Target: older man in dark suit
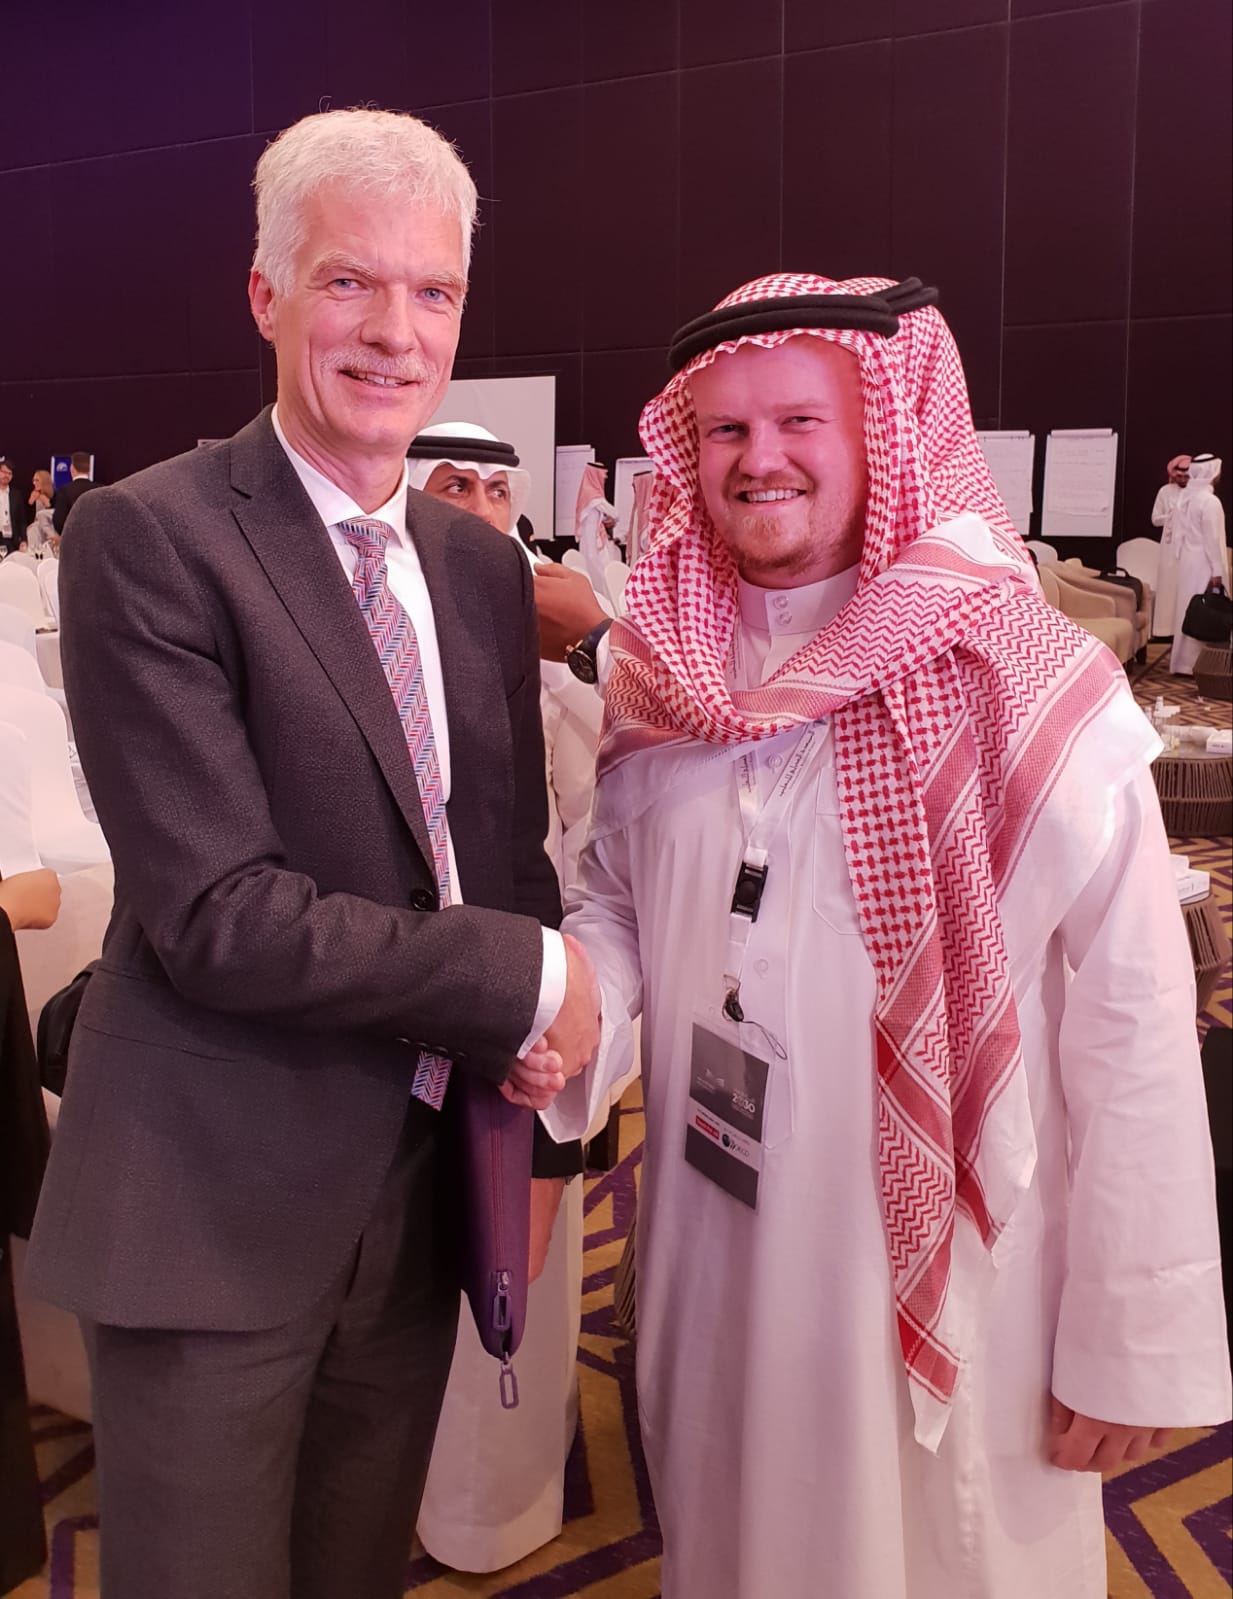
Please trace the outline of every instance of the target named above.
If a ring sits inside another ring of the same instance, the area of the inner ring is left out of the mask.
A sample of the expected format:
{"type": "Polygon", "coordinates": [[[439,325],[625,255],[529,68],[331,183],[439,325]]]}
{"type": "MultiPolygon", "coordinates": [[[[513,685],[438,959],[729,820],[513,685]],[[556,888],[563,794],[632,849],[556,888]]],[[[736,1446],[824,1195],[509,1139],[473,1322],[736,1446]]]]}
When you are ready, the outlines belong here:
{"type": "Polygon", "coordinates": [[[458,336],[476,191],[453,149],[415,118],[358,110],[305,118],[266,151],[257,169],[258,245],[249,291],[255,319],[278,353],[279,402],[236,435],[89,495],[72,515],[62,579],[65,680],[83,760],[116,866],[116,913],[77,1022],[68,1085],[29,1257],[34,1288],[80,1313],[91,1350],[100,1469],[103,1599],[393,1599],[403,1591],[406,1556],[455,1335],[458,1237],[447,1143],[452,1081],[486,1079],[518,1106],[543,1108],[596,1044],[594,981],[579,948],[549,929],[560,913],[548,858],[535,620],[528,568],[513,545],[475,520],[407,491],[404,453],[447,383],[458,336]],[[552,1052],[533,1067],[520,1058],[543,1034],[552,1052]]]}

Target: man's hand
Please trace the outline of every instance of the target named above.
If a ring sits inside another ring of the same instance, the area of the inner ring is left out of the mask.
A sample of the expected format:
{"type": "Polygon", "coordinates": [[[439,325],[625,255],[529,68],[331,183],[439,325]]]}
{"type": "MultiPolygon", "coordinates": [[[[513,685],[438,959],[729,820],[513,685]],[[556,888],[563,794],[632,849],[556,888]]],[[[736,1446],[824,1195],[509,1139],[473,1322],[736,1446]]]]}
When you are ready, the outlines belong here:
{"type": "Polygon", "coordinates": [[[1049,1457],[1052,1464],[1060,1469],[1082,1471],[1107,1471],[1123,1463],[1142,1460],[1150,1449],[1166,1446],[1170,1437],[1170,1429],[1142,1427],[1104,1422],[1073,1411],[1050,1395],[1049,1457]]]}
{"type": "Polygon", "coordinates": [[[529,1281],[534,1282],[543,1272],[557,1214],[566,1184],[564,1178],[541,1178],[531,1180],[529,1281]]]}
{"type": "Polygon", "coordinates": [[[499,1085],[499,1091],[511,1104],[536,1111],[548,1109],[566,1082],[559,1055],[547,1049],[546,1041],[541,1037],[522,1060],[516,1060],[506,1080],[499,1085]]]}
{"type": "Polygon", "coordinates": [[[566,993],[560,1009],[545,1035],[536,1041],[521,1060],[517,1060],[499,1091],[510,1103],[537,1111],[547,1109],[570,1077],[577,1075],[591,1060],[599,1041],[600,999],[598,982],[584,947],[568,933],[564,937],[567,967],[566,993]]]}
{"type": "Polygon", "coordinates": [[[552,562],[536,566],[534,573],[535,597],[538,616],[541,659],[564,662],[566,648],[577,643],[606,617],[585,573],[552,562]]]}
{"type": "Polygon", "coordinates": [[[13,929],[46,929],[53,925],[58,915],[61,902],[61,888],[57,875],[49,869],[44,868],[16,874],[0,881],[0,910],[6,914],[13,929]]]}
{"type": "Polygon", "coordinates": [[[563,935],[567,962],[567,982],[565,998],[557,1015],[544,1036],[547,1050],[558,1056],[565,1078],[574,1077],[590,1062],[600,1041],[600,996],[598,982],[590,960],[583,946],[570,934],[563,935]]]}

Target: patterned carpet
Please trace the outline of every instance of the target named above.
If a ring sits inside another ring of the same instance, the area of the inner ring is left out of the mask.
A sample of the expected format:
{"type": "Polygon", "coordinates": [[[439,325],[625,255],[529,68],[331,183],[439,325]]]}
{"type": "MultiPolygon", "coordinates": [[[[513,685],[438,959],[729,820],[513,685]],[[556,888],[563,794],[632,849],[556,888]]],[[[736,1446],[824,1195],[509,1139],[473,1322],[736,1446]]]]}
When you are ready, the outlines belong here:
{"type": "MultiPolygon", "coordinates": [[[[634,1415],[632,1349],[612,1330],[612,1277],[632,1218],[641,1157],[642,1115],[637,1084],[622,1107],[620,1160],[615,1170],[589,1182],[586,1198],[586,1252],[580,1368],[581,1425],[566,1479],[566,1525],[560,1539],[517,1566],[489,1578],[459,1577],[419,1554],[409,1564],[407,1591],[423,1599],[656,1599],[659,1593],[659,1537],[634,1415]]],[[[1172,1450],[1107,1477],[1105,1488],[1111,1599],[1226,1599],[1233,1589],[1233,1431],[1228,1427],[1179,1433],[1172,1450]]],[[[51,1552],[47,1573],[17,1589],[15,1599],[97,1599],[92,1447],[89,1428],[41,1408],[34,1411],[51,1552]]],[[[1183,707],[1181,721],[1230,726],[1230,705],[1199,701],[1192,684],[1163,673],[1160,646],[1153,646],[1148,666],[1133,686],[1141,703],[1151,706],[1158,693],[1183,707]]],[[[1233,887],[1228,840],[1176,839],[1174,847],[1212,874],[1212,890],[1230,923],[1233,887]]],[[[1227,968],[1200,1025],[1233,1026],[1233,983],[1227,968]]]]}

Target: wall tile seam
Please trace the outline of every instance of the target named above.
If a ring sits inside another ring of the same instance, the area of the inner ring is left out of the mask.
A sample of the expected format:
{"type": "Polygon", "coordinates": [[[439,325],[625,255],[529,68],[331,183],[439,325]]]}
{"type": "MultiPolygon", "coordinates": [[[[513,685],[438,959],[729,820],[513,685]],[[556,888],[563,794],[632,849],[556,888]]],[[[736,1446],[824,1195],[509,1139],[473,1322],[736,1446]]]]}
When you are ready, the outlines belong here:
{"type": "Polygon", "coordinates": [[[0,391],[7,389],[122,382],[160,382],[170,378],[190,378],[208,380],[220,377],[260,375],[260,365],[249,367],[217,369],[181,369],[166,371],[136,373],[132,372],[104,373],[23,378],[7,377],[0,379],[0,391]]]}
{"type": "Polygon", "coordinates": [[[105,152],[69,157],[57,161],[12,167],[0,167],[0,177],[28,173],[51,172],[87,164],[126,160],[132,157],[156,154],[252,140],[257,137],[273,138],[282,129],[271,129],[212,136],[199,140],[177,141],[165,144],[141,146],[119,151],[105,152]]]}

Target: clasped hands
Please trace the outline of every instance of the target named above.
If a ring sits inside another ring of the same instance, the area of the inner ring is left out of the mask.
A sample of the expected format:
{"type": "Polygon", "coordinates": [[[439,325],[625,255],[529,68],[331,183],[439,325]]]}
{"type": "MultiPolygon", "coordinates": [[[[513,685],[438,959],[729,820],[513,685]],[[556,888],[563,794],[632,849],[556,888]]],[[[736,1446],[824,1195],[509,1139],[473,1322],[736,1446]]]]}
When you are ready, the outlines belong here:
{"type": "Polygon", "coordinates": [[[526,1056],[517,1061],[499,1091],[511,1104],[537,1111],[548,1109],[568,1079],[581,1072],[594,1055],[600,1036],[600,999],[598,983],[590,961],[581,943],[566,933],[566,993],[558,1014],[544,1035],[532,1045],[526,1056]]]}

